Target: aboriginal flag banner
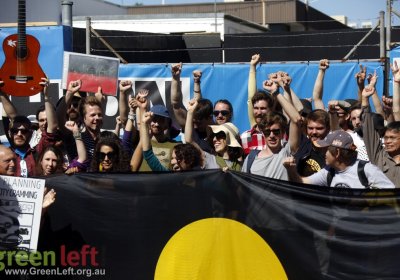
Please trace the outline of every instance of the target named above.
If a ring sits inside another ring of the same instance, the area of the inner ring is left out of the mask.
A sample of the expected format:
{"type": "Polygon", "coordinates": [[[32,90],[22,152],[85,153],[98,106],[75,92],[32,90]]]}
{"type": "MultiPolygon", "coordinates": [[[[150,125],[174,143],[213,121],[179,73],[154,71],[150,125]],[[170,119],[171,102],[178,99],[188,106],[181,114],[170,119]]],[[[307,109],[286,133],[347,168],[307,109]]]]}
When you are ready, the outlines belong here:
{"type": "MultiPolygon", "coordinates": [[[[57,199],[46,215],[40,234],[39,251],[57,251],[57,267],[104,269],[106,274],[91,279],[133,279],[137,280],[186,279],[222,280],[265,279],[400,279],[400,221],[398,201],[399,191],[336,189],[297,184],[236,172],[225,173],[217,170],[174,173],[103,174],[82,174],[46,178],[46,185],[55,189],[57,193],[57,199]]],[[[61,279],[88,279],[82,276],[69,275],[61,279]]],[[[57,276],[47,276],[53,280],[57,276]]]]}

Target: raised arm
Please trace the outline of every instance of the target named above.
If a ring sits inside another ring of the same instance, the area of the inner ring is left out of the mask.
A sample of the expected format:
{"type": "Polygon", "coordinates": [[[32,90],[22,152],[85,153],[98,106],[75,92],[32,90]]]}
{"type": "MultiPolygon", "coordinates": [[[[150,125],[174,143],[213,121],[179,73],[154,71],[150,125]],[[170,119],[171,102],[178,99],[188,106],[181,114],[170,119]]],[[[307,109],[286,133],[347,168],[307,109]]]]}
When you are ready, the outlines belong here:
{"type": "Polygon", "coordinates": [[[98,90],[97,91],[94,95],[97,100],[101,103],[102,107],[101,110],[102,108],[103,114],[104,112],[106,107],[107,99],[105,95],[104,95],[102,91],[102,87],[100,86],[98,86],[98,90]]]}
{"type": "Polygon", "coordinates": [[[248,81],[248,98],[247,102],[248,112],[248,120],[249,118],[250,127],[252,127],[256,124],[253,113],[253,105],[251,101],[252,98],[257,91],[256,78],[256,67],[260,60],[260,54],[254,54],[251,58],[250,65],[248,81]]]}
{"type": "Polygon", "coordinates": [[[376,90],[376,84],[378,77],[376,73],[376,71],[374,71],[374,74],[369,74],[367,77],[368,83],[375,88],[374,94],[371,96],[374,106],[376,113],[380,114],[383,117],[385,117],[382,104],[380,101],[378,94],[376,90]]]}
{"type": "Polygon", "coordinates": [[[358,99],[361,103],[362,99],[362,92],[365,86],[366,72],[366,67],[362,67],[364,66],[360,64],[360,66],[359,64],[360,70],[357,74],[356,72],[355,78],[357,83],[358,89],[358,99]]]}
{"type": "Polygon", "coordinates": [[[393,65],[391,65],[393,76],[393,85],[394,83],[393,92],[393,102],[392,109],[395,122],[396,121],[400,121],[400,72],[396,60],[393,65]]]}
{"type": "Polygon", "coordinates": [[[124,125],[126,124],[128,115],[129,108],[128,107],[128,101],[129,95],[132,91],[132,81],[128,80],[121,80],[119,84],[119,103],[118,101],[119,107],[119,115],[121,124],[124,125]]]}
{"type": "Polygon", "coordinates": [[[314,108],[316,109],[320,109],[324,110],[325,108],[322,100],[323,92],[323,84],[326,70],[329,68],[329,61],[326,59],[321,59],[319,65],[319,69],[316,80],[314,85],[313,94],[314,108]]]}
{"type": "Polygon", "coordinates": [[[181,86],[180,77],[182,69],[182,63],[180,63],[172,66],[171,70],[172,74],[171,89],[171,103],[174,115],[177,122],[180,126],[182,129],[185,125],[185,123],[187,111],[183,104],[183,98],[181,90],[181,86]]]}
{"type": "MultiPolygon", "coordinates": [[[[58,105],[56,109],[57,119],[59,124],[65,124],[66,120],[66,116],[68,108],[70,108],[72,101],[72,99],[75,93],[78,92],[81,87],[81,80],[76,80],[78,81],[71,81],[68,85],[66,93],[64,98],[58,105]]],[[[59,128],[65,131],[63,126],[59,128]]]]}
{"type": "Polygon", "coordinates": [[[3,106],[4,111],[6,114],[10,119],[14,119],[18,114],[16,107],[13,104],[5,93],[1,91],[1,87],[3,86],[4,82],[0,80],[0,100],[3,106]]]}
{"type": "Polygon", "coordinates": [[[71,131],[76,143],[77,153],[78,153],[78,157],[77,161],[80,163],[82,163],[86,161],[87,159],[87,154],[86,149],[84,143],[82,139],[81,132],[79,129],[78,125],[73,121],[67,121],[65,124],[65,128],[70,131],[71,131]]]}
{"type": "Polygon", "coordinates": [[[303,109],[303,105],[298,97],[291,87],[290,87],[292,80],[291,76],[287,73],[282,71],[279,71],[278,74],[280,74],[281,78],[283,83],[282,86],[284,90],[284,97],[286,98],[290,98],[291,100],[291,102],[298,112],[301,112],[303,109]]]}
{"type": "Polygon", "coordinates": [[[339,101],[337,100],[330,100],[328,103],[328,109],[329,115],[330,127],[331,131],[339,130],[340,129],[339,122],[338,113],[339,105],[339,101]]]}
{"type": "Polygon", "coordinates": [[[46,132],[49,133],[53,133],[57,130],[58,126],[58,122],[55,110],[55,108],[51,102],[50,101],[48,94],[48,90],[49,80],[46,78],[41,78],[42,82],[39,84],[43,86],[43,88],[42,93],[44,97],[45,109],[47,120],[47,128],[46,132]]]}
{"type": "Polygon", "coordinates": [[[202,71],[198,70],[194,70],[192,74],[193,74],[194,86],[194,95],[193,95],[195,100],[199,100],[202,98],[201,89],[201,83],[202,71]]]}

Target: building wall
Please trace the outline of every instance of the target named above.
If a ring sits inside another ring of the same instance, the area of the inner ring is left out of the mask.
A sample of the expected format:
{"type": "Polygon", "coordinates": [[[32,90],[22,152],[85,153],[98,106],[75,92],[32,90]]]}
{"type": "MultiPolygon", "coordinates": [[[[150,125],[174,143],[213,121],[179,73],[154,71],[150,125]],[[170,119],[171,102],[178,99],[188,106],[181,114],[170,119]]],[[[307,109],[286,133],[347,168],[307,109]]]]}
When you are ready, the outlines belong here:
{"type": "MultiPolygon", "coordinates": [[[[61,4],[62,0],[28,0],[26,3],[26,10],[27,14],[26,16],[27,22],[55,22],[60,25],[61,21],[61,12],[62,8],[61,4]]],[[[73,3],[73,16],[109,15],[127,14],[127,9],[116,5],[97,0],[71,0],[73,3]]],[[[14,0],[10,1],[1,0],[0,19],[0,23],[17,23],[18,15],[18,1],[14,0]]]]}
{"type": "MultiPolygon", "coordinates": [[[[279,23],[288,21],[292,22],[296,21],[296,0],[283,0],[279,1],[273,0],[266,0],[264,3],[260,1],[248,2],[220,3],[216,4],[218,13],[222,13],[229,14],[242,19],[260,24],[263,24],[263,6],[265,10],[265,19],[266,23],[279,23]]],[[[146,6],[142,6],[132,7],[128,9],[128,13],[134,15],[157,14],[175,14],[210,13],[214,13],[214,4],[210,3],[206,3],[204,4],[194,4],[172,5],[146,6]]]]}

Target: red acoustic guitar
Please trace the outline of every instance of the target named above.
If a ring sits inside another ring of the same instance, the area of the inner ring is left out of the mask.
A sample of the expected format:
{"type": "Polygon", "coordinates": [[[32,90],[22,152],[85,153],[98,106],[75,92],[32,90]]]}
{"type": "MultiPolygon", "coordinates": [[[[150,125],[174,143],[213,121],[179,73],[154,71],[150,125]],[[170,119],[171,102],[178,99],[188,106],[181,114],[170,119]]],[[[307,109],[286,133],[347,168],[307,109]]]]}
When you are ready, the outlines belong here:
{"type": "Polygon", "coordinates": [[[25,0],[18,0],[18,34],[11,35],[5,38],[3,42],[3,49],[5,56],[5,60],[0,70],[0,79],[4,82],[4,86],[0,88],[1,91],[9,95],[16,96],[29,96],[37,94],[42,90],[42,86],[39,85],[41,78],[46,76],[38,62],[38,57],[40,49],[40,43],[35,37],[26,34],[26,5],[25,0]]]}

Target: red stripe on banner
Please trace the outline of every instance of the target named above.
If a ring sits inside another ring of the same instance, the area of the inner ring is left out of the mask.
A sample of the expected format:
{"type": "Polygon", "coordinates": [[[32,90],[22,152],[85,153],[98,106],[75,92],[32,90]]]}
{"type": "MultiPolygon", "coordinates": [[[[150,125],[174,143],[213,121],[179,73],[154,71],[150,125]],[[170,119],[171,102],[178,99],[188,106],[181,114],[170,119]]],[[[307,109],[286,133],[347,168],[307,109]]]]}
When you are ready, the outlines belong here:
{"type": "Polygon", "coordinates": [[[87,74],[74,72],[69,72],[67,75],[67,86],[70,81],[81,80],[82,82],[81,91],[94,93],[98,91],[98,86],[101,86],[103,94],[109,95],[116,96],[117,92],[117,88],[118,80],[117,78],[101,76],[96,76],[91,74],[87,74]]]}

